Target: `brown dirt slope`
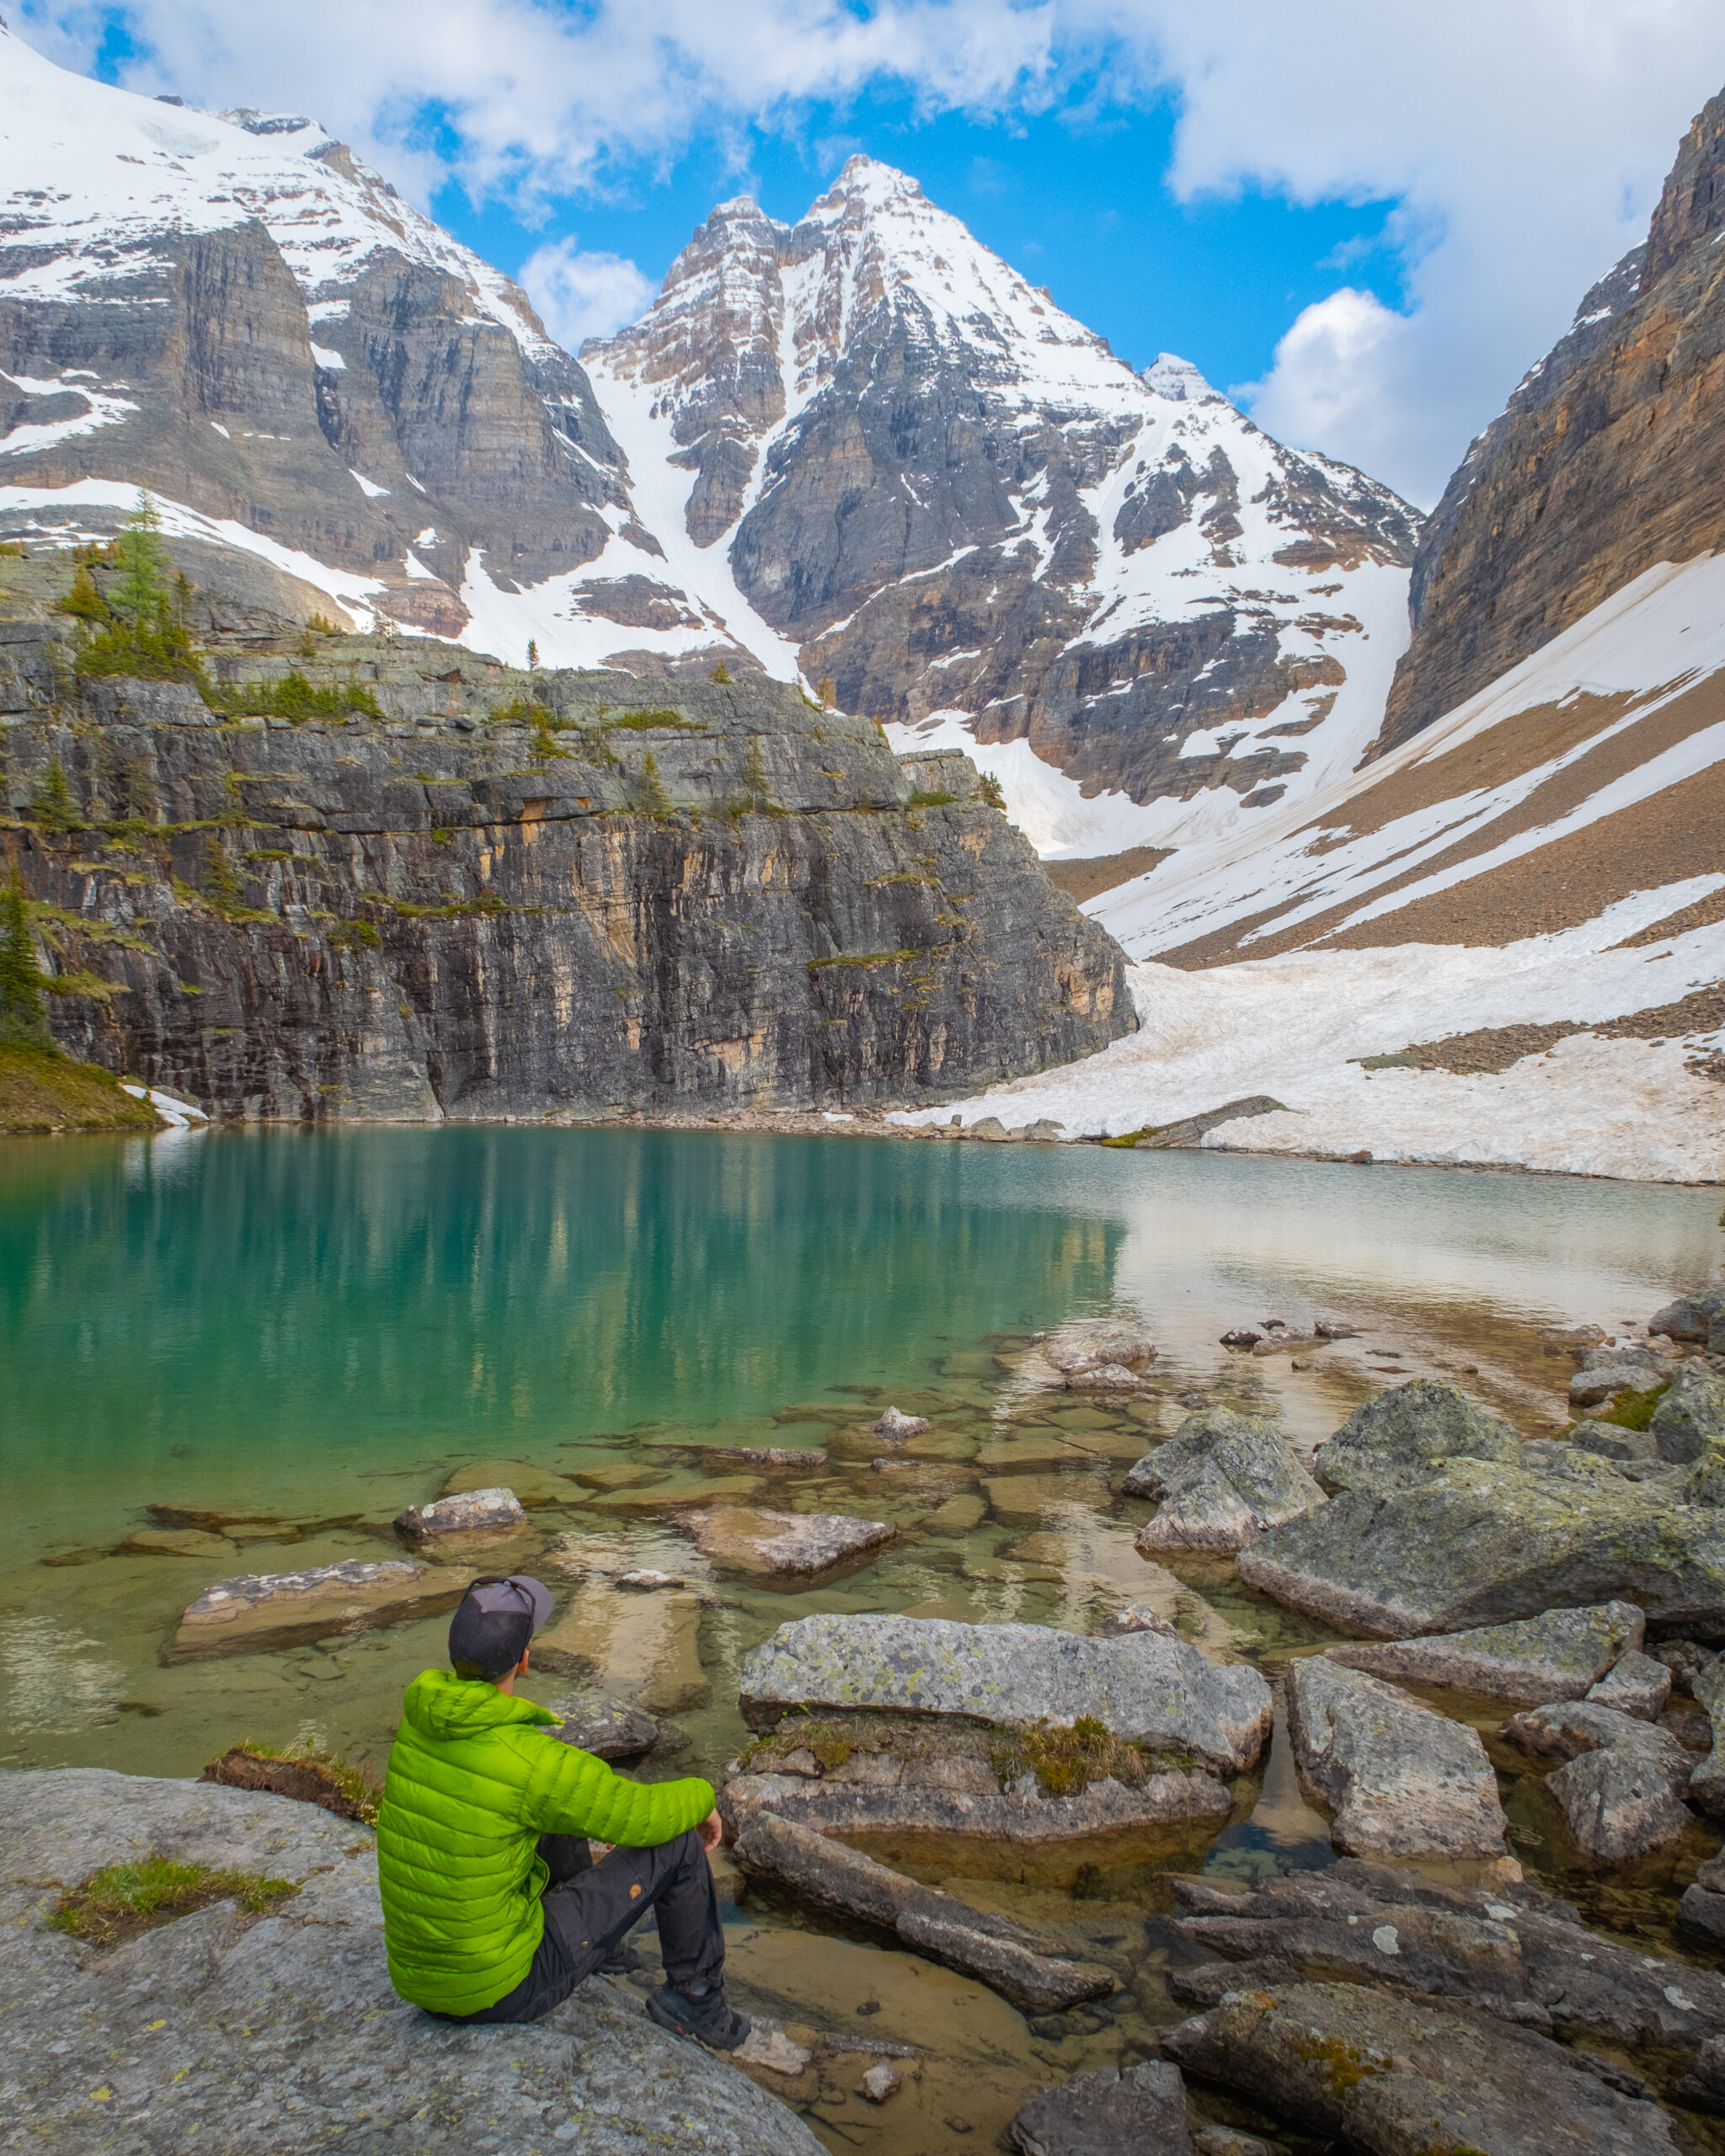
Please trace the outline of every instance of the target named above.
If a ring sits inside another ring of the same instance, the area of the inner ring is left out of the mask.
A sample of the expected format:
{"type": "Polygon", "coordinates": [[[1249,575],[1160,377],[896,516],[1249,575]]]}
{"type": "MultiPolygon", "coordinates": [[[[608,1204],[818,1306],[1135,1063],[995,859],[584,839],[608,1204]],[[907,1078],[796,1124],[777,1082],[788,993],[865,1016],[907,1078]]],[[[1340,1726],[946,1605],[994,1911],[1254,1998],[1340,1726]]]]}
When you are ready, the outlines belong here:
{"type": "Polygon", "coordinates": [[[1131,848],[1113,855],[1043,863],[1044,872],[1050,881],[1080,905],[1133,878],[1150,873],[1175,850],[1146,847],[1131,848]]]}

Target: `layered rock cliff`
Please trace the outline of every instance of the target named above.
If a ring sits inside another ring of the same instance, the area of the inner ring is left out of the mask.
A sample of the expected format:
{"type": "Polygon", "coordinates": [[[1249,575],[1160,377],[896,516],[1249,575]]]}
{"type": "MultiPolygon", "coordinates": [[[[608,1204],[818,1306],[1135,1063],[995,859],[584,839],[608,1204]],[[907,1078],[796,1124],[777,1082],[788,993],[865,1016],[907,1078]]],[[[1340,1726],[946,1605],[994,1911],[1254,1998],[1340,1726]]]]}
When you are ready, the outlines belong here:
{"type": "Polygon", "coordinates": [[[1716,243],[1725,218],[1725,93],[1706,104],[1685,137],[1643,247],[1633,250],[1583,299],[1571,331],[1522,382],[1503,413],[1473,445],[1421,538],[1412,578],[1413,637],[1391,691],[1380,746],[1386,750],[1407,740],[1573,625],[1656,563],[1683,563],[1725,542],[1725,259],[1716,243]]]}
{"type": "Polygon", "coordinates": [[[191,683],[78,678],[69,624],[40,602],[65,574],[51,563],[0,561],[0,707],[9,815],[3,850],[23,873],[52,982],[52,1028],[63,1047],[234,1117],[463,1119],[696,1106],[829,1105],[929,1097],[1090,1052],[1133,1027],[1119,949],[1049,881],[960,758],[902,767],[870,723],[822,712],[793,689],[766,682],[681,684],[672,696],[619,674],[516,674],[461,649],[343,637],[319,639],[312,659],[270,639],[262,615],[210,635],[211,703],[191,683]]]}

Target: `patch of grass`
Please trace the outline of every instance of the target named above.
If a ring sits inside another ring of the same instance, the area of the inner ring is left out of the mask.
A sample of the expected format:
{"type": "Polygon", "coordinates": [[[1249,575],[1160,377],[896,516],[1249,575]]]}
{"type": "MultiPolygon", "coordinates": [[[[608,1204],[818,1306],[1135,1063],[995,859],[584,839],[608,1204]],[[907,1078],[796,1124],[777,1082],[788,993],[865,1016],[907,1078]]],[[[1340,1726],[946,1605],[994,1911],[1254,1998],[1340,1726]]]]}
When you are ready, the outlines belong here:
{"type": "Polygon", "coordinates": [[[248,1913],[259,1913],[300,1891],[296,1882],[232,1869],[217,1869],[152,1856],[138,1862],[105,1866],[61,1895],[48,1919],[49,1926],[101,1949],[111,1948],[129,1938],[215,1902],[232,1898],[248,1913]]]}
{"type": "Polygon", "coordinates": [[[489,889],[469,899],[453,899],[440,905],[419,905],[377,894],[366,894],[366,903],[386,906],[401,918],[410,920],[450,920],[480,917],[494,917],[515,910],[499,894],[489,889]]]}
{"type": "Polygon", "coordinates": [[[42,985],[48,993],[58,996],[89,996],[105,1002],[111,1001],[115,995],[131,992],[124,985],[110,981],[86,969],[79,969],[67,973],[61,973],[43,978],[42,985]]]}
{"type": "Polygon", "coordinates": [[[205,1768],[201,1780],[227,1785],[266,1790],[317,1804],[337,1815],[374,1826],[383,1795],[383,1784],[366,1764],[348,1762],[318,1743],[305,1739],[284,1747],[254,1739],[246,1739],[205,1768]]]}
{"type": "Polygon", "coordinates": [[[908,808],[914,809],[943,807],[953,804],[957,798],[948,791],[917,791],[912,792],[906,804],[908,808]]]}
{"type": "Polygon", "coordinates": [[[1312,2035],[1300,2047],[1300,2057],[1308,2063],[1327,2066],[1332,2086],[1338,2095],[1344,2094],[1368,2078],[1386,2074],[1391,2071],[1390,2062],[1370,2056],[1342,2039],[1327,2039],[1312,2035]]]}
{"type": "Polygon", "coordinates": [[[1011,1739],[994,1748],[990,1758],[1003,1792],[1028,1773],[1033,1774],[1044,1795],[1056,1798],[1079,1795],[1093,1782],[1112,1778],[1128,1788],[1142,1786],[1149,1774],[1149,1763],[1137,1746],[1114,1735],[1102,1721],[1093,1716],[1079,1716],[1070,1727],[1043,1722],[1014,1733],[1011,1739]]]}
{"type": "Polygon", "coordinates": [[[1617,1395],[1610,1412],[1594,1414],[1590,1419],[1634,1432],[1644,1431],[1650,1427],[1659,1403],[1669,1389],[1669,1384],[1648,1393],[1627,1392],[1617,1395]]]}
{"type": "Polygon", "coordinates": [[[341,947],[378,948],[382,938],[375,925],[364,920],[349,919],[339,921],[328,933],[328,941],[332,946],[341,947]]]}
{"type": "Polygon", "coordinates": [[[811,972],[832,968],[878,968],[913,962],[923,956],[919,951],[905,948],[893,951],[859,954],[840,954],[821,959],[806,962],[806,969],[811,972]]]}
{"type": "Polygon", "coordinates": [[[35,1134],[56,1130],[152,1131],[158,1127],[158,1118],[148,1103],[125,1093],[113,1075],[97,1065],[80,1063],[51,1049],[17,1043],[0,1044],[0,1133],[35,1134]]]}
{"type": "Polygon", "coordinates": [[[670,708],[656,707],[606,720],[606,724],[617,730],[639,732],[670,729],[692,731],[706,731],[701,722],[688,718],[670,708]]]}

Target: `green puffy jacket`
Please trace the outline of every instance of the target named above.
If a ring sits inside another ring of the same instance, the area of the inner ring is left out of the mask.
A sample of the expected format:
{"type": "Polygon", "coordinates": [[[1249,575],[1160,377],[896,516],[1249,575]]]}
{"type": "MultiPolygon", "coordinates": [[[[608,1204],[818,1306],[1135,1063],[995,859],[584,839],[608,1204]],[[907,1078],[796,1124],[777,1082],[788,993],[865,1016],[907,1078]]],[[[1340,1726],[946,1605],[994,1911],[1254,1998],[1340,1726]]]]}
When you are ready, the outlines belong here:
{"type": "Polygon", "coordinates": [[[542,1833],[574,1833],[633,1848],[670,1841],[707,1817],[715,1797],[708,1782],[696,1777],[649,1786],[618,1776],[599,1759],[551,1736],[560,1718],[528,1700],[435,1668],[424,1672],[408,1687],[377,1824],[379,1878],[391,1982],[402,1998],[435,2012],[460,2015],[484,2009],[512,1990],[527,1972],[543,1930],[540,1898],[549,1876],[535,1844],[542,1833]]]}

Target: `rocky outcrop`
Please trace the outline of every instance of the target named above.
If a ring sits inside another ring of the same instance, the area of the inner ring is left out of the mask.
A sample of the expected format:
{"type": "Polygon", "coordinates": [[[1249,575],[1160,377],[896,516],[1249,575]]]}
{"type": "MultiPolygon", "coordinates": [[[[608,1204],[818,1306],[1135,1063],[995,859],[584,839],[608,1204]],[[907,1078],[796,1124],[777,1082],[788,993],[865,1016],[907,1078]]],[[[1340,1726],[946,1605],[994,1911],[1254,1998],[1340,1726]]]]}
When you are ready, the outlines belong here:
{"type": "Polygon", "coordinates": [[[1289,1726],[1300,1777],[1334,1812],[1331,1834],[1337,1847],[1353,1854],[1416,1858],[1502,1858],[1508,1828],[1491,1766],[1477,1733],[1377,1678],[1315,1658],[1294,1662],[1288,1678],[1289,1726]]]}
{"type": "Polygon", "coordinates": [[[1397,674],[1380,742],[1387,748],[1411,738],[1658,562],[1683,563],[1725,542],[1725,428],[1719,420],[1725,269],[1714,246],[1725,172],[1725,93],[1705,106],[1684,140],[1644,248],[1634,249],[1583,299],[1568,336],[1525,377],[1504,412],[1472,446],[1418,542],[1411,594],[1415,635],[1397,674]]]}
{"type": "Polygon", "coordinates": [[[1255,1761],[1269,1730],[1270,1688],[1254,1669],[1212,1665],[1195,1647],[1150,1631],[1103,1640],[1024,1625],[975,1625],[911,1617],[816,1615],[786,1624],[745,1658],[740,1677],[740,1699],[745,1721],[757,1730],[774,1727],[787,1711],[801,1707],[961,1717],[1010,1729],[1093,1718],[1119,1740],[1189,1754],[1226,1774],[1239,1773],[1255,1761]]]}
{"type": "Polygon", "coordinates": [[[371,1830],[286,1796],[78,1769],[0,1774],[0,1828],[12,1859],[1,1896],[8,1945],[9,2109],[45,2156],[82,2156],[114,2135],[141,2151],[194,2146],[274,2149],[295,2156],[355,2142],[377,2156],[454,2156],[473,2147],[474,2120],[522,2151],[576,2144],[596,2156],[635,2156],[644,2143],[683,2156],[819,2156],[820,2143],[797,2116],[726,2061],[660,2031],[626,1993],[595,1976],[537,2024],[473,2031],[436,2021],[397,1998],[388,1981],[371,1830]],[[290,1880],[299,1890],[259,1924],[221,1901],[101,1955],[46,1925],[61,1888],[104,1866],[152,1857],[290,1880]]]}
{"type": "Polygon", "coordinates": [[[1327,1492],[1366,1491],[1382,1493],[1426,1481],[1439,1463],[1454,1457],[1514,1463],[1520,1459],[1520,1443],[1505,1417],[1480,1406],[1456,1387],[1418,1378],[1365,1401],[1317,1451],[1316,1476],[1327,1492]]]}
{"type": "Polygon", "coordinates": [[[1669,2118],[1653,2101],[1625,2094],[1549,2038],[1427,1999],[1416,2002],[1353,1984],[1293,1983],[1239,1991],[1167,2034],[1162,2045],[1181,2067],[1263,2105],[1304,2129],[1383,2156],[1437,2156],[1437,2151],[1491,2151],[1491,2156],[1676,2156],[1680,2146],[1669,2118]]]}
{"type": "Polygon", "coordinates": [[[73,680],[61,618],[19,600],[0,651],[0,714],[8,719],[7,790],[23,818],[57,759],[82,831],[25,824],[10,849],[39,913],[48,963],[71,990],[53,999],[56,1034],[72,1054],[142,1076],[224,1117],[433,1120],[699,1106],[832,1104],[944,1093],[1085,1054],[1133,1025],[1119,953],[1042,874],[1027,843],[975,793],[921,807],[872,725],[816,710],[794,691],[762,683],[682,685],[670,701],[618,675],[515,675],[457,651],[430,663],[379,640],[324,640],[316,660],[217,648],[213,695],[240,714],[223,721],[189,684],[73,680]],[[291,673],[338,709],[298,723],[258,716],[291,673]],[[103,846],[88,828],[120,822],[103,846]]]}

